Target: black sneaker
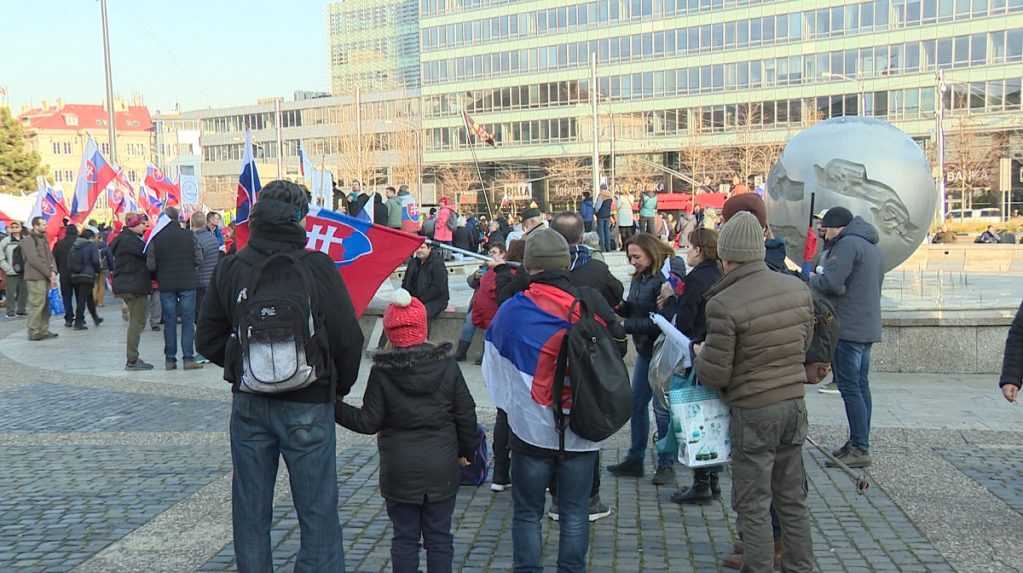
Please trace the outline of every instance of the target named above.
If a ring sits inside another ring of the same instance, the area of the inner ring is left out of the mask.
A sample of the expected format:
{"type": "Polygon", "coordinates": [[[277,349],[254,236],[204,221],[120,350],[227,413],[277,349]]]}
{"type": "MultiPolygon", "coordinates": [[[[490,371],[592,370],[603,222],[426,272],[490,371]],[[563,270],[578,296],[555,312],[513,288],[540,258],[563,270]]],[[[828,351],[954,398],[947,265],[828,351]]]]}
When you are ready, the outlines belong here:
{"type": "Polygon", "coordinates": [[[614,475],[618,477],[634,477],[639,478],[644,476],[644,471],[643,462],[640,460],[633,460],[627,459],[619,464],[607,466],[607,470],[614,475]]]}
{"type": "Polygon", "coordinates": [[[73,330],[77,331],[81,331],[88,330],[88,327],[83,324],[79,325],[74,325],[73,330]]]}
{"type": "Polygon", "coordinates": [[[674,503],[682,505],[691,504],[706,504],[711,502],[714,498],[709,482],[694,482],[691,487],[679,490],[673,494],[670,499],[674,503]]]}
{"type": "Polygon", "coordinates": [[[176,360],[166,360],[165,363],[165,370],[176,370],[177,368],[177,364],[176,360]]]}
{"type": "Polygon", "coordinates": [[[126,371],[143,371],[150,370],[154,369],[154,366],[140,359],[134,362],[127,362],[125,368],[126,371]]]}
{"type": "Polygon", "coordinates": [[[101,317],[95,317],[93,321],[95,326],[97,326],[101,325],[104,321],[105,320],[101,317]]]}
{"type": "Polygon", "coordinates": [[[160,325],[151,325],[151,330],[155,332],[159,332],[161,329],[160,325]]]}
{"type": "Polygon", "coordinates": [[[715,499],[720,498],[722,491],[720,485],[720,478],[718,472],[710,473],[710,487],[712,495],[715,499]]]}
{"type": "Polygon", "coordinates": [[[831,452],[833,456],[837,457],[841,457],[846,455],[851,446],[851,442],[848,441],[839,448],[831,452]]]}
{"type": "Polygon", "coordinates": [[[588,519],[591,523],[609,516],[612,514],[612,509],[601,501],[599,495],[591,497],[588,512],[588,519]]]}

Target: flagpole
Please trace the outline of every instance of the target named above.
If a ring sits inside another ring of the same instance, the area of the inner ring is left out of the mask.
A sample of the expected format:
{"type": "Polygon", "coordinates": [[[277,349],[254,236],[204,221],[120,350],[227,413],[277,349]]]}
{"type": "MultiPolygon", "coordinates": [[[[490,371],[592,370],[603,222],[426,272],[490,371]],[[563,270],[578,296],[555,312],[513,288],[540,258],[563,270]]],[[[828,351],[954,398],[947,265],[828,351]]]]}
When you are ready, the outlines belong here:
{"type": "Polygon", "coordinates": [[[491,257],[459,248],[440,242],[430,239],[426,239],[425,242],[432,247],[440,248],[484,261],[489,262],[493,260],[491,257]]]}
{"type": "Polygon", "coordinates": [[[105,72],[106,93],[108,112],[108,134],[110,146],[110,159],[111,163],[116,163],[117,149],[116,142],[115,113],[113,97],[111,61],[110,56],[109,29],[107,11],[107,0],[100,0],[105,72]]]}
{"type": "Polygon", "coordinates": [[[493,220],[493,213],[485,185],[483,179],[481,170],[475,148],[475,143],[476,139],[473,135],[469,127],[467,112],[463,109],[463,122],[466,130],[467,140],[471,153],[475,168],[481,187],[489,217],[493,220]]]}

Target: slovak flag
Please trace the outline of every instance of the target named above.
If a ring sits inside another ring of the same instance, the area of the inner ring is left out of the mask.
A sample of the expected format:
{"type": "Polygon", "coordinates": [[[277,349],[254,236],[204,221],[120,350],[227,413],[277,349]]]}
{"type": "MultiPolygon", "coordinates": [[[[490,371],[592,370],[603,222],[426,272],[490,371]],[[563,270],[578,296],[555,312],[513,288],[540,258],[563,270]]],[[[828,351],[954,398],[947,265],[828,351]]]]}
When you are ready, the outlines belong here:
{"type": "Polygon", "coordinates": [[[234,238],[236,247],[239,251],[247,245],[249,234],[249,216],[252,208],[257,199],[261,187],[256,165],[252,151],[251,133],[246,130],[242,164],[242,168],[237,189],[236,200],[235,231],[234,238]]]}
{"type": "Polygon", "coordinates": [[[313,205],[305,219],[307,238],[306,249],[323,252],[329,256],[337,268],[347,288],[357,316],[361,316],[380,286],[396,268],[406,261],[425,239],[421,237],[374,224],[313,205]]]}
{"type": "MultiPolygon", "coordinates": [[[[496,407],[507,412],[509,424],[516,436],[530,445],[547,449],[559,449],[558,433],[554,418],[552,392],[558,355],[567,330],[578,317],[577,310],[569,320],[570,309],[575,299],[573,295],[551,285],[534,282],[527,290],[516,295],[501,305],[486,333],[483,366],[484,380],[496,407]]],[[[565,450],[570,451],[590,451],[599,449],[599,444],[580,437],[569,429],[565,429],[565,450]]]]}
{"type": "Polygon", "coordinates": [[[409,194],[407,195],[398,195],[402,207],[401,218],[402,231],[413,233],[417,233],[420,229],[421,225],[420,220],[420,212],[419,207],[415,199],[409,194]]]}
{"type": "Polygon", "coordinates": [[[157,192],[149,187],[144,182],[141,186],[138,200],[140,209],[148,215],[152,219],[157,218],[161,212],[164,206],[164,202],[159,196],[157,192]]]}
{"type": "Polygon", "coordinates": [[[49,186],[41,176],[39,182],[39,189],[36,203],[30,215],[29,222],[36,217],[41,217],[47,222],[46,235],[51,248],[58,239],[62,230],[64,218],[69,216],[69,212],[64,200],[62,191],[49,186]]]}
{"type": "Polygon", "coordinates": [[[109,206],[112,210],[115,218],[124,213],[133,212],[138,212],[138,205],[134,198],[136,192],[120,171],[116,179],[116,184],[109,187],[107,191],[107,201],[109,206]]]}
{"type": "Polygon", "coordinates": [[[107,185],[116,178],[117,173],[101,154],[94,140],[90,136],[86,143],[81,163],[70,212],[71,220],[76,223],[80,223],[86,220],[91,212],[98,198],[107,185]]]}
{"type": "Polygon", "coordinates": [[[181,197],[180,189],[179,185],[168,178],[162,171],[152,164],[148,164],[146,176],[144,182],[147,188],[154,190],[164,206],[175,206],[180,205],[181,197]]]}

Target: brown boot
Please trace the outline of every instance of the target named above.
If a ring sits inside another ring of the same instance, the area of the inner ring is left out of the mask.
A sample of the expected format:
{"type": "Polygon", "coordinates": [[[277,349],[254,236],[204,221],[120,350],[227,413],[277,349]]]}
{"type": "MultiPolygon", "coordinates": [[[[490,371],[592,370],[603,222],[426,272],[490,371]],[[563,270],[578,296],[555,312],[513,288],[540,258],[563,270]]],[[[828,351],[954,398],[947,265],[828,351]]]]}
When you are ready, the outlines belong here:
{"type": "MultiPolygon", "coordinates": [[[[724,568],[736,570],[742,570],[744,563],[744,559],[743,555],[744,549],[742,542],[736,542],[733,548],[734,553],[727,555],[722,559],[721,566],[724,568]]],[[[773,566],[774,570],[781,570],[783,548],[781,541],[776,541],[774,549],[773,566]]]]}
{"type": "Polygon", "coordinates": [[[774,548],[773,565],[775,570],[782,570],[782,565],[783,545],[781,539],[775,541],[774,548]]]}
{"type": "Polygon", "coordinates": [[[721,566],[726,569],[741,570],[744,564],[743,554],[729,554],[722,558],[721,566]]]}

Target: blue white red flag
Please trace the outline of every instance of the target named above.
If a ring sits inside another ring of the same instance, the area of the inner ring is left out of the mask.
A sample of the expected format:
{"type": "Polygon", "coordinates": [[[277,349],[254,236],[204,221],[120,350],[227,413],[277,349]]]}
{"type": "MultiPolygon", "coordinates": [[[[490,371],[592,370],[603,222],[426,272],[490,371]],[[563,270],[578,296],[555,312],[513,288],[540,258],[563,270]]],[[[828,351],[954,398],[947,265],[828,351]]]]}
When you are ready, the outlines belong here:
{"type": "Polygon", "coordinates": [[[406,232],[415,233],[419,231],[421,226],[419,206],[410,193],[406,195],[399,195],[398,197],[402,207],[401,219],[402,230],[406,232]]]}
{"type": "MultiPolygon", "coordinates": [[[[518,438],[536,447],[551,449],[559,449],[558,431],[554,419],[552,392],[558,355],[567,330],[570,326],[569,313],[574,299],[573,295],[550,285],[535,282],[524,292],[518,294],[501,305],[486,334],[483,367],[484,380],[496,407],[507,412],[510,427],[518,438]]],[[[570,451],[590,451],[599,449],[599,444],[580,437],[566,428],[565,450],[570,451]]],[[[571,320],[579,318],[577,313],[571,320]]]]}
{"type": "Polygon", "coordinates": [[[237,188],[236,201],[236,213],[234,218],[235,228],[234,239],[237,250],[241,250],[247,244],[249,235],[249,216],[252,208],[257,199],[261,187],[257,169],[252,150],[251,133],[246,130],[242,164],[242,168],[237,188]]]}
{"type": "Polygon", "coordinates": [[[371,223],[374,221],[374,215],[375,199],[376,193],[368,193],[364,196],[365,200],[361,208],[354,213],[354,217],[364,222],[371,223]]]}
{"type": "Polygon", "coordinates": [[[144,182],[146,187],[155,191],[163,205],[168,206],[178,206],[181,202],[181,197],[180,186],[165,175],[162,171],[152,164],[148,164],[146,176],[144,182]]]}
{"type": "Polygon", "coordinates": [[[114,180],[117,174],[115,170],[105,159],[100,152],[94,140],[90,137],[86,142],[70,211],[70,217],[73,222],[80,223],[87,219],[100,195],[110,182],[114,180]]]}
{"type": "Polygon", "coordinates": [[[385,279],[421,245],[425,238],[370,223],[342,214],[312,205],[305,221],[307,236],[307,249],[323,252],[329,256],[337,268],[349,292],[356,314],[361,315],[385,279]]]}

